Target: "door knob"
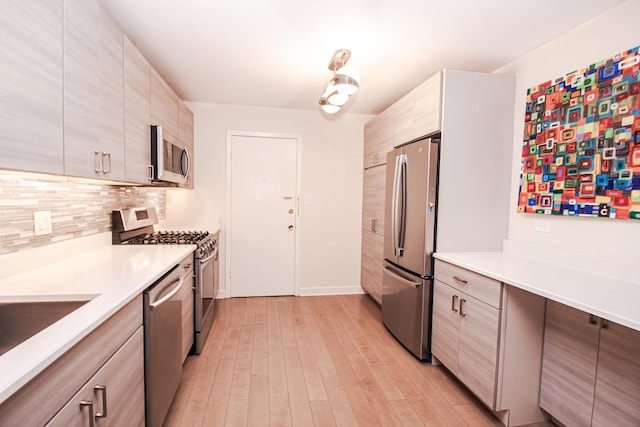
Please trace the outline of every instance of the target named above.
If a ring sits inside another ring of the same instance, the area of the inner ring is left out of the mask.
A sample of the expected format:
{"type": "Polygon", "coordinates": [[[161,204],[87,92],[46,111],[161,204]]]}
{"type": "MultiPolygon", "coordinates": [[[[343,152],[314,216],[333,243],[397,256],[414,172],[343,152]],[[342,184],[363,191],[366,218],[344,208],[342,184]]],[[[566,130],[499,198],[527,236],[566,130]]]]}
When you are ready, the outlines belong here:
{"type": "Polygon", "coordinates": [[[289,225],[288,228],[289,230],[293,230],[294,228],[294,226],[293,225],[289,225]]]}
{"type": "Polygon", "coordinates": [[[294,212],[294,210],[293,209],[289,209],[288,212],[289,214],[293,214],[294,212]]]}

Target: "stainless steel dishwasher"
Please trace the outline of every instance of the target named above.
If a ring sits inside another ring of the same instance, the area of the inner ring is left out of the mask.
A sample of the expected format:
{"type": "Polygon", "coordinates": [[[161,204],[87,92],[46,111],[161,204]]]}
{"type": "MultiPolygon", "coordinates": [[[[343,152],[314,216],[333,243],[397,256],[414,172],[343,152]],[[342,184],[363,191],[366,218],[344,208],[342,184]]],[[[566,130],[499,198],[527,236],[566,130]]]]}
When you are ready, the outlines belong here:
{"type": "Polygon", "coordinates": [[[182,306],[179,293],[185,281],[190,283],[187,279],[193,275],[192,255],[189,255],[144,292],[143,297],[144,306],[145,398],[146,427],[160,427],[163,423],[176,392],[182,376],[182,306]]]}

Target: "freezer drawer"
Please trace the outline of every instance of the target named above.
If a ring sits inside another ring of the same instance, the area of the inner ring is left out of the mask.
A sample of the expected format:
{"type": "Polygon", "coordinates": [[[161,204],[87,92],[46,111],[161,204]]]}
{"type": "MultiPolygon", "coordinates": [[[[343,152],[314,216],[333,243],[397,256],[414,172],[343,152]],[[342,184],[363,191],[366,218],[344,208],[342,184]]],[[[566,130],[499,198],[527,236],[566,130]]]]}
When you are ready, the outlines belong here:
{"type": "Polygon", "coordinates": [[[430,312],[432,292],[432,280],[425,280],[402,270],[391,263],[385,261],[383,269],[382,322],[396,338],[402,344],[417,357],[422,360],[430,358],[430,312]]]}

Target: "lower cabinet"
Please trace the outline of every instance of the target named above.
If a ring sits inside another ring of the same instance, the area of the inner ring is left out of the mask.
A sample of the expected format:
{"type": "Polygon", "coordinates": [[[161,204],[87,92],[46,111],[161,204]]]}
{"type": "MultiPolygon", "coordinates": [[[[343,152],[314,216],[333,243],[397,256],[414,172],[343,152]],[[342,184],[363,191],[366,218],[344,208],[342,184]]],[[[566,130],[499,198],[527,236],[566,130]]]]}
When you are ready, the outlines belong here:
{"type": "Polygon", "coordinates": [[[190,279],[185,281],[180,292],[180,298],[182,305],[182,358],[183,364],[186,359],[194,343],[195,334],[194,315],[194,288],[193,265],[191,263],[190,268],[192,269],[190,279]]]}
{"type": "Polygon", "coordinates": [[[144,372],[143,349],[143,329],[141,326],[137,331],[97,372],[54,418],[46,426],[82,427],[90,425],[118,425],[143,426],[145,421],[144,404],[144,377],[139,373],[144,372]]]}
{"type": "Polygon", "coordinates": [[[368,230],[362,230],[362,249],[361,272],[361,287],[379,304],[381,304],[383,264],[383,250],[384,236],[368,230]]]}
{"type": "Polygon", "coordinates": [[[498,354],[498,347],[500,320],[500,310],[485,303],[436,279],[434,283],[432,353],[454,374],[486,405],[493,408],[495,403],[496,377],[498,354]]]}
{"type": "Polygon", "coordinates": [[[640,352],[640,332],[630,329],[556,302],[549,300],[547,306],[541,383],[540,406],[557,420],[566,425],[593,426],[640,426],[640,407],[637,398],[640,393],[640,361],[637,356],[640,352]]]}
{"type": "Polygon", "coordinates": [[[138,296],[55,361],[47,368],[0,405],[0,425],[15,426],[72,425],[144,426],[144,393],[142,296],[138,296]],[[90,418],[89,410],[93,411],[93,424],[90,418]]]}
{"type": "Polygon", "coordinates": [[[506,426],[530,424],[544,421],[547,417],[538,405],[544,322],[545,299],[455,265],[436,259],[433,293],[432,330],[431,349],[434,363],[441,363],[487,406],[506,426]]]}

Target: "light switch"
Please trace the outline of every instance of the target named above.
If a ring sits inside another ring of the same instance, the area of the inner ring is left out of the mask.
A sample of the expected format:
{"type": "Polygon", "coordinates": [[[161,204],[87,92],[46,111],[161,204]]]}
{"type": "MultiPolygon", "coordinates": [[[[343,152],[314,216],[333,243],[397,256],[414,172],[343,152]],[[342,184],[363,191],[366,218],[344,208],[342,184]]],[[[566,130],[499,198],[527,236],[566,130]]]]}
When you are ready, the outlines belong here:
{"type": "Polygon", "coordinates": [[[34,211],[34,232],[35,236],[50,234],[52,233],[51,211],[34,211]]]}

